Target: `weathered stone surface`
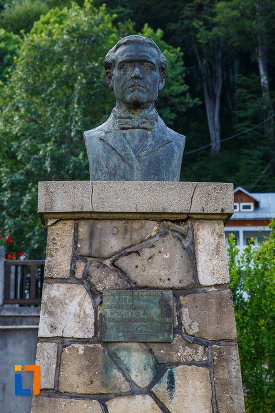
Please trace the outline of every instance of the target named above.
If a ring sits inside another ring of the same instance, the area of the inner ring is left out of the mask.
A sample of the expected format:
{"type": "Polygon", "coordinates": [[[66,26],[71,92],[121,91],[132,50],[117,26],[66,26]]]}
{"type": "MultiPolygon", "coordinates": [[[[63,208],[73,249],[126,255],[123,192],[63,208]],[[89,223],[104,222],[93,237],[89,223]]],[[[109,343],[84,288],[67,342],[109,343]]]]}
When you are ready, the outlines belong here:
{"type": "Polygon", "coordinates": [[[224,229],[224,225],[222,220],[216,221],[199,220],[194,222],[195,251],[196,257],[198,278],[202,286],[209,286],[219,284],[229,283],[229,276],[224,229]]]}
{"type": "Polygon", "coordinates": [[[217,346],[212,346],[212,355],[214,363],[214,380],[218,410],[223,413],[243,413],[245,412],[240,365],[237,346],[225,346],[221,347],[217,346]]]}
{"type": "Polygon", "coordinates": [[[146,395],[135,395],[137,396],[118,397],[112,399],[106,403],[108,408],[109,413],[149,413],[161,413],[162,411],[155,403],[150,396],[146,395]]]}
{"type": "Polygon", "coordinates": [[[225,213],[231,216],[234,211],[233,205],[234,201],[233,184],[229,183],[205,182],[200,182],[196,184],[196,187],[193,193],[192,202],[190,208],[190,215],[195,214],[214,214],[212,213],[221,214],[225,213]]]}
{"type": "Polygon", "coordinates": [[[173,328],[176,329],[179,327],[178,323],[177,314],[176,301],[174,297],[174,303],[173,308],[174,306],[173,311],[174,315],[173,320],[173,328]]]}
{"type": "Polygon", "coordinates": [[[102,410],[98,401],[94,400],[79,400],[71,398],[70,399],[58,398],[44,397],[38,396],[33,399],[32,409],[32,413],[102,413],[102,410]]]}
{"type": "Polygon", "coordinates": [[[50,284],[44,283],[43,290],[41,312],[39,330],[39,337],[63,337],[86,338],[91,338],[94,334],[94,311],[92,302],[86,290],[82,285],[72,284],[58,284],[60,283],[50,284]]]}
{"type": "Polygon", "coordinates": [[[155,234],[158,228],[158,224],[154,221],[132,220],[88,220],[79,222],[79,240],[78,242],[79,254],[84,256],[101,257],[110,257],[125,249],[141,242],[147,239],[151,236],[151,233],[155,234]]]}
{"type": "Polygon", "coordinates": [[[233,305],[230,290],[191,294],[183,297],[180,297],[182,322],[183,328],[186,333],[192,336],[204,338],[211,340],[236,339],[236,329],[233,305]]]}
{"type": "Polygon", "coordinates": [[[48,228],[47,248],[46,253],[45,271],[44,278],[70,278],[70,273],[73,241],[74,225],[73,221],[62,220],[49,227],[48,228]]]}
{"type": "Polygon", "coordinates": [[[172,343],[148,343],[154,354],[159,363],[171,363],[198,362],[208,361],[208,348],[195,343],[190,343],[184,339],[181,335],[175,335],[172,343]]]}
{"type": "Polygon", "coordinates": [[[154,377],[156,371],[156,367],[155,362],[153,358],[149,353],[149,352],[143,349],[142,346],[136,343],[123,343],[125,344],[112,345],[110,347],[122,364],[123,368],[127,373],[130,377],[139,387],[144,388],[150,385],[151,382],[154,377]]]}
{"type": "Polygon", "coordinates": [[[140,287],[179,288],[189,288],[194,285],[193,276],[193,272],[190,260],[187,252],[182,246],[180,241],[171,234],[155,242],[152,247],[146,247],[122,257],[116,261],[116,266],[123,270],[135,285],[140,287]]]}
{"type": "Polygon", "coordinates": [[[81,279],[83,277],[83,273],[86,265],[86,262],[84,261],[77,261],[76,263],[75,274],[75,278],[77,279],[81,279]]]}
{"type": "Polygon", "coordinates": [[[233,213],[233,185],[229,183],[179,182],[128,182],[105,182],[74,181],[70,182],[50,182],[39,182],[38,201],[38,211],[40,215],[46,214],[51,218],[57,213],[76,213],[88,216],[96,216],[96,213],[117,213],[116,220],[127,213],[147,215],[146,219],[157,219],[151,215],[157,212],[159,217],[169,213],[182,215],[181,220],[187,214],[221,214],[228,217],[233,213]]]}
{"type": "Polygon", "coordinates": [[[40,368],[40,389],[54,389],[55,379],[55,375],[57,359],[57,350],[58,346],[57,343],[50,343],[38,343],[37,348],[36,359],[36,363],[40,368]]]}
{"type": "Polygon", "coordinates": [[[156,395],[168,409],[172,413],[212,413],[212,407],[211,403],[212,393],[209,371],[205,368],[194,366],[179,366],[177,367],[168,369],[164,376],[162,378],[152,390],[156,395]]]}
{"type": "Polygon", "coordinates": [[[101,292],[107,289],[126,289],[130,287],[130,283],[127,282],[121,275],[119,271],[115,269],[111,269],[99,261],[93,260],[90,266],[87,271],[88,279],[92,287],[101,292]]]}
{"type": "Polygon", "coordinates": [[[120,393],[130,391],[130,386],[116,367],[107,354],[105,349],[99,344],[91,344],[87,345],[75,344],[64,349],[62,353],[59,384],[59,391],[64,392],[84,394],[99,394],[120,393]]]}

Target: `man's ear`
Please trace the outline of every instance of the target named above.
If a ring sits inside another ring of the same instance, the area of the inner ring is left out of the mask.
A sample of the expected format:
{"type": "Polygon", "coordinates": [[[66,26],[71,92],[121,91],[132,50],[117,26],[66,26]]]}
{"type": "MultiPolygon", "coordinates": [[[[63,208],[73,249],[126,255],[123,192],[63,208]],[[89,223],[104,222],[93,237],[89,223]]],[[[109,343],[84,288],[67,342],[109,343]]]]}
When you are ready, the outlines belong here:
{"type": "Polygon", "coordinates": [[[166,70],[163,70],[161,67],[159,71],[160,77],[159,86],[159,90],[162,90],[165,84],[166,74],[166,70]]]}
{"type": "Polygon", "coordinates": [[[112,69],[110,68],[111,69],[107,69],[106,72],[106,79],[108,86],[110,90],[113,90],[113,85],[112,76],[113,78],[112,73],[112,69]]]}
{"type": "Polygon", "coordinates": [[[159,90],[162,90],[165,84],[165,77],[164,77],[160,79],[159,86],[159,90]]]}

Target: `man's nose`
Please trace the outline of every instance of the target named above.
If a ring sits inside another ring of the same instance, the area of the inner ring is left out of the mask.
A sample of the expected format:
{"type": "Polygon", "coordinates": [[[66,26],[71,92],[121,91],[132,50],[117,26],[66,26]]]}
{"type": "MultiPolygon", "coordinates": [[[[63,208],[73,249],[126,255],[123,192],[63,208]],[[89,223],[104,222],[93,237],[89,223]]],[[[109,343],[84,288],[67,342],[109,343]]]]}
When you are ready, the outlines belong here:
{"type": "Polygon", "coordinates": [[[136,79],[141,79],[142,77],[142,73],[140,67],[141,66],[137,63],[135,63],[133,72],[132,73],[132,77],[136,79]]]}

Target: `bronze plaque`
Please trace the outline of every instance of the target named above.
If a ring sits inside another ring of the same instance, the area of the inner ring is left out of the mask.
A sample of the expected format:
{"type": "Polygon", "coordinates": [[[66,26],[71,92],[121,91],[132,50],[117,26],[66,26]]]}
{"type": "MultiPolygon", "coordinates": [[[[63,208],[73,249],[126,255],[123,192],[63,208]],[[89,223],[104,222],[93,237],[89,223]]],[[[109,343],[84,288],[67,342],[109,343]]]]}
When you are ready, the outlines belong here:
{"type": "Polygon", "coordinates": [[[102,324],[102,341],[123,342],[173,342],[173,295],[171,290],[104,290],[103,295],[102,324]]]}

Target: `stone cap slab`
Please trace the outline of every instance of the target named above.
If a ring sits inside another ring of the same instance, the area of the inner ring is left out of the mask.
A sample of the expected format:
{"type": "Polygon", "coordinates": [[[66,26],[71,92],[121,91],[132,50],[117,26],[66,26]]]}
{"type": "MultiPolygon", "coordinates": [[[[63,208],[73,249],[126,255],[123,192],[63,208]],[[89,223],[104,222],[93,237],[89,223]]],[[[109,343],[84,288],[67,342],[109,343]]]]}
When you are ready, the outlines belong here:
{"type": "Polygon", "coordinates": [[[178,220],[187,218],[220,219],[227,220],[233,213],[233,183],[177,182],[147,181],[45,181],[39,182],[38,199],[38,212],[43,224],[49,219],[68,218],[74,219],[83,218],[118,219],[163,219],[178,220]]]}

